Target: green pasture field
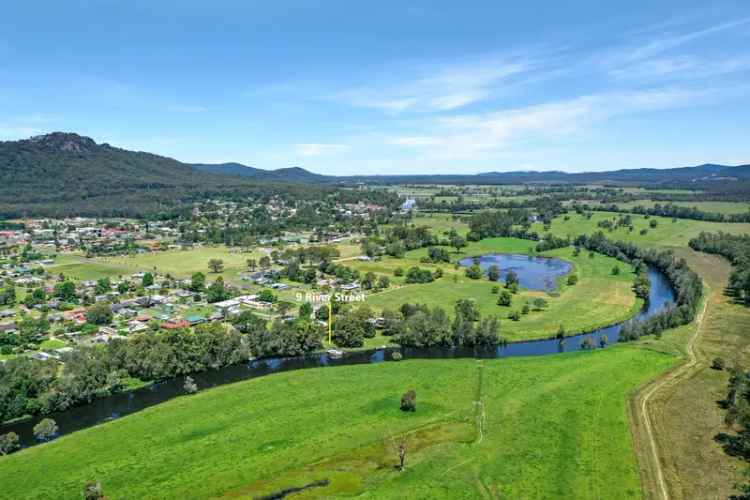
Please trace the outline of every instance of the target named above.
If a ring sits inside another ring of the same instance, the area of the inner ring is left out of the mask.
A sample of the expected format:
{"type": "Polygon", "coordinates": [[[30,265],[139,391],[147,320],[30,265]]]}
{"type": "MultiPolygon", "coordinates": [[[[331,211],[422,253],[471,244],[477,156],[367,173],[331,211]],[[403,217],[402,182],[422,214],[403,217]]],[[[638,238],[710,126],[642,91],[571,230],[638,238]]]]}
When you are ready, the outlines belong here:
{"type": "MultiPolygon", "coordinates": [[[[675,219],[660,217],[652,217],[648,219],[642,215],[632,215],[634,230],[630,233],[626,227],[621,227],[611,232],[597,226],[598,222],[605,219],[615,221],[623,214],[604,212],[594,212],[590,220],[584,216],[572,212],[566,215],[570,220],[564,220],[564,216],[557,217],[552,222],[550,232],[557,236],[564,237],[568,236],[574,237],[580,234],[592,234],[601,230],[609,239],[629,241],[644,246],[686,247],[690,239],[697,236],[701,231],[712,232],[722,231],[733,234],[743,234],[750,233],[750,223],[722,223],[680,219],[675,219]],[[650,228],[649,224],[651,219],[657,220],[657,228],[650,228]],[[647,234],[640,235],[641,229],[647,229],[647,234]]],[[[536,223],[531,226],[533,230],[544,236],[543,224],[536,223]]]]}
{"type": "Polygon", "coordinates": [[[250,252],[244,252],[221,245],[219,246],[206,246],[185,250],[172,250],[148,253],[131,256],[110,257],[97,260],[103,263],[128,269],[130,273],[141,271],[156,271],[163,274],[169,274],[176,277],[187,278],[197,272],[202,272],[211,280],[221,275],[228,282],[238,282],[238,273],[248,270],[246,264],[247,259],[259,259],[266,254],[258,250],[250,252]],[[210,259],[221,259],[224,264],[224,270],[220,273],[216,274],[209,272],[208,263],[210,259]]]}
{"type": "MultiPolygon", "coordinates": [[[[572,249],[566,248],[540,254],[546,256],[557,257],[572,263],[580,281],[574,286],[568,286],[563,278],[553,294],[538,291],[522,290],[514,297],[511,307],[497,306],[498,295],[492,293],[493,286],[502,285],[485,279],[477,280],[466,278],[464,268],[455,269],[453,265],[445,264],[441,266],[420,264],[419,259],[426,254],[426,249],[409,252],[405,259],[386,258],[378,262],[358,263],[351,265],[363,272],[371,271],[377,274],[389,274],[398,287],[367,296],[366,303],[375,310],[390,309],[396,310],[404,303],[421,303],[444,308],[451,316],[456,301],[467,298],[475,300],[483,316],[496,316],[501,319],[501,335],[508,340],[544,338],[555,336],[562,324],[567,334],[579,333],[615,323],[633,316],[643,306],[643,301],[636,298],[632,290],[634,276],[632,267],[611,258],[597,254],[591,259],[585,251],[574,257],[572,249]],[[403,278],[395,278],[391,271],[397,267],[407,269],[413,265],[433,269],[440,266],[444,272],[443,277],[429,284],[403,284],[403,278]],[[532,311],[516,322],[506,318],[511,310],[520,310],[525,302],[536,297],[543,297],[550,305],[543,311],[532,311]],[[620,275],[612,275],[614,265],[621,269],[620,275]]],[[[495,238],[473,243],[456,257],[495,253],[533,253],[534,242],[507,238],[495,238]]]]}
{"type": "Polygon", "coordinates": [[[627,427],[626,398],[631,391],[675,362],[675,356],[632,346],[618,346],[605,350],[554,356],[489,360],[412,360],[281,373],[184,396],[149,409],[0,458],[0,474],[4,478],[0,498],[79,499],[85,481],[98,480],[108,498],[253,498],[325,479],[330,483],[294,496],[301,498],[343,496],[370,498],[640,498],[641,492],[631,437],[627,427]],[[417,392],[417,412],[407,414],[399,410],[399,396],[409,388],[417,392]],[[396,441],[407,439],[406,470],[397,471],[396,441]]]}

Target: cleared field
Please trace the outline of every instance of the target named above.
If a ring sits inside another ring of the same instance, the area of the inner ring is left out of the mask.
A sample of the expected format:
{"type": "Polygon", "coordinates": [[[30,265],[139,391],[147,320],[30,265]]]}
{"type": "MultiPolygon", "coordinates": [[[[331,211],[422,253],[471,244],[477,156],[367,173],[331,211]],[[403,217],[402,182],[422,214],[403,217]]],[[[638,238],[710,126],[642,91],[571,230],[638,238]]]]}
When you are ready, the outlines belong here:
{"type": "Polygon", "coordinates": [[[73,254],[60,255],[55,259],[55,263],[47,268],[50,272],[57,274],[63,274],[68,277],[78,280],[93,280],[106,277],[111,278],[129,274],[133,272],[127,267],[114,263],[105,262],[94,259],[86,259],[85,257],[73,254]]]}
{"type": "MultiPolygon", "coordinates": [[[[452,215],[439,213],[416,213],[411,222],[417,226],[429,226],[435,234],[441,236],[446,232],[455,229],[460,234],[465,235],[468,231],[468,225],[462,217],[458,220],[454,220],[452,215]]],[[[385,225],[381,227],[386,230],[389,225],[385,225]]]]}
{"type": "Polygon", "coordinates": [[[250,498],[328,478],[329,485],[308,490],[300,497],[361,496],[367,498],[640,498],[638,474],[626,417],[625,398],[636,386],[675,363],[675,357],[648,349],[620,346],[601,351],[544,357],[485,361],[465,360],[418,360],[372,365],[317,369],[278,374],[214,389],[176,400],[0,459],[3,498],[80,498],[83,483],[92,479],[100,481],[108,498],[250,498]],[[411,387],[417,391],[417,412],[404,414],[398,408],[400,394],[411,387]],[[393,439],[407,438],[406,470],[399,473],[393,439]]]}
{"type": "Polygon", "coordinates": [[[677,201],[671,202],[647,200],[632,201],[634,202],[617,203],[617,206],[624,209],[631,209],[637,206],[652,207],[656,204],[664,205],[668,203],[673,205],[697,209],[706,212],[728,214],[732,214],[747,213],[750,208],[750,204],[738,202],[723,202],[711,201],[695,202],[677,201]]]}
{"type": "Polygon", "coordinates": [[[238,280],[238,273],[247,270],[246,259],[258,259],[266,254],[259,251],[243,252],[223,246],[205,246],[187,250],[174,250],[148,253],[132,256],[115,257],[98,259],[98,262],[126,269],[130,272],[143,271],[156,271],[163,274],[170,274],[176,277],[188,277],[197,272],[202,272],[212,279],[219,276],[223,277],[225,281],[234,282],[238,280]],[[209,273],[208,262],[212,259],[221,259],[224,264],[224,272],[216,274],[209,273]]]}
{"type": "MultiPolygon", "coordinates": [[[[670,384],[657,394],[651,404],[655,436],[662,460],[665,478],[671,497],[678,499],[709,498],[726,498],[738,492],[732,488],[734,484],[745,482],[741,472],[747,467],[741,460],[728,456],[714,440],[715,434],[729,431],[724,423],[724,412],[717,403],[726,396],[729,372],[709,369],[713,357],[723,357],[729,366],[746,366],[750,360],[750,337],[746,334],[750,327],[750,309],[734,303],[723,293],[731,267],[723,258],[682,249],[677,254],[686,258],[690,266],[698,272],[710,287],[706,312],[695,347],[697,367],[676,383],[670,384]]],[[[696,329],[694,324],[679,329],[696,329]]],[[[638,446],[643,446],[639,439],[638,446]]]]}
{"type": "MultiPolygon", "coordinates": [[[[640,245],[653,246],[686,247],[690,239],[698,235],[701,231],[712,232],[722,231],[726,233],[735,234],[750,233],[750,224],[744,223],[729,224],[681,219],[677,219],[673,222],[671,218],[655,217],[646,218],[639,215],[632,215],[634,231],[630,232],[625,227],[621,227],[611,232],[597,226],[598,222],[607,219],[615,222],[621,214],[602,212],[594,212],[590,219],[575,213],[568,214],[569,220],[565,221],[563,217],[555,218],[552,222],[550,231],[553,235],[564,237],[568,236],[573,237],[580,234],[592,234],[597,231],[602,231],[611,239],[630,241],[640,245]],[[657,220],[657,228],[651,228],[649,224],[651,220],[657,220]],[[642,229],[648,230],[646,235],[639,234],[642,229]]],[[[541,223],[532,224],[532,229],[543,235],[544,231],[541,223]]]]}
{"type": "MultiPolygon", "coordinates": [[[[473,280],[465,277],[464,268],[456,270],[451,265],[444,265],[444,277],[428,284],[407,285],[367,296],[367,304],[377,310],[385,308],[397,309],[405,302],[416,302],[442,307],[452,315],[456,300],[473,298],[484,316],[495,315],[501,319],[501,334],[509,340],[543,338],[555,336],[561,324],[569,334],[592,330],[631,317],[642,307],[643,302],[635,297],[631,289],[633,280],[632,268],[611,258],[600,255],[590,259],[585,251],[575,257],[571,248],[565,248],[542,254],[560,258],[572,262],[579,277],[579,283],[572,287],[560,282],[557,293],[549,294],[543,292],[523,290],[513,298],[513,304],[509,307],[496,305],[498,296],[490,291],[498,284],[485,279],[473,280]],[[511,310],[520,310],[524,303],[536,297],[543,297],[550,305],[543,311],[533,311],[516,322],[506,318],[511,310]],[[623,271],[617,276],[612,275],[611,270],[616,264],[623,271]]],[[[486,253],[528,253],[532,251],[534,242],[507,238],[496,238],[473,243],[462,254],[475,255],[486,253]]],[[[385,272],[398,266],[408,269],[411,265],[428,266],[419,263],[419,258],[427,253],[425,249],[409,252],[406,259],[385,259],[379,262],[361,264],[362,269],[385,272]]]]}

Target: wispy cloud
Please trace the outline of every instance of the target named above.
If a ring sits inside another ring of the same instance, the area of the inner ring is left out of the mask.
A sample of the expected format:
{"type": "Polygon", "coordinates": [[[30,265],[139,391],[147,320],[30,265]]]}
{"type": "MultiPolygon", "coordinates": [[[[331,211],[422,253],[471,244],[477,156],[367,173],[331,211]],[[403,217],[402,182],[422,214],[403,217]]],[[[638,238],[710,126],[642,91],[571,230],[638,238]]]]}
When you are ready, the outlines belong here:
{"type": "Polygon", "coordinates": [[[328,155],[338,153],[347,150],[348,146],[341,144],[332,144],[310,143],[296,144],[295,147],[296,153],[302,156],[309,157],[328,155]]]}
{"type": "Polygon", "coordinates": [[[730,50],[722,50],[720,54],[702,51],[703,46],[696,43],[703,39],[720,35],[725,37],[730,34],[746,32],[750,26],[750,17],[696,29],[686,30],[681,22],[663,24],[663,28],[650,30],[631,36],[631,40],[602,51],[593,53],[590,58],[594,63],[594,67],[604,71],[605,75],[616,80],[625,80],[633,82],[640,80],[646,83],[671,80],[695,80],[743,72],[750,69],[750,52],[741,45],[726,43],[730,50]],[[671,31],[663,31],[667,27],[671,31]]]}
{"type": "Polygon", "coordinates": [[[550,103],[487,113],[460,115],[440,118],[425,127],[430,133],[389,137],[386,141],[392,145],[414,148],[421,153],[437,159],[474,159],[500,153],[525,141],[573,133],[615,116],[675,108],[689,103],[693,104],[709,95],[710,91],[682,89],[661,89],[649,91],[594,94],[550,103]]]}
{"type": "Polygon", "coordinates": [[[665,34],[645,44],[630,49],[627,54],[627,59],[634,61],[652,57],[702,38],[722,32],[745,26],[750,25],[750,17],[740,19],[719,24],[697,30],[677,34],[671,33],[665,34]]]}
{"type": "Polygon", "coordinates": [[[495,56],[448,64],[427,65],[421,64],[403,71],[413,74],[397,82],[374,84],[352,88],[338,93],[335,98],[354,106],[378,109],[389,113],[414,112],[440,112],[454,110],[486,99],[499,90],[502,85],[508,84],[518,77],[533,70],[541,64],[540,60],[527,56],[513,56],[499,57],[495,56]]]}
{"type": "Polygon", "coordinates": [[[673,57],[663,57],[641,61],[621,67],[611,69],[608,74],[612,78],[623,81],[637,81],[648,82],[670,80],[696,80],[750,71],[750,57],[737,57],[714,60],[688,55],[677,55],[673,57]]]}

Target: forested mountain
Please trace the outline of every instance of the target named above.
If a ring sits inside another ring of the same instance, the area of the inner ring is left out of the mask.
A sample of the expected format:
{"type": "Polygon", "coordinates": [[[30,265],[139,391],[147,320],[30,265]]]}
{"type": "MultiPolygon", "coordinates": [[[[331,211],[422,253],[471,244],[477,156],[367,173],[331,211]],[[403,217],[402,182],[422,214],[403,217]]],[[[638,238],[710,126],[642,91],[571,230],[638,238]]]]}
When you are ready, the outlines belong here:
{"type": "Polygon", "coordinates": [[[134,152],[95,142],[90,138],[71,133],[57,132],[20,141],[0,142],[0,217],[18,217],[32,214],[54,216],[75,214],[105,216],[128,216],[149,215],[188,209],[192,201],[218,193],[244,195],[270,195],[276,192],[296,192],[295,196],[310,196],[309,186],[281,185],[269,179],[261,184],[259,180],[234,178],[198,171],[191,166],[173,159],[143,152],[134,152]]]}

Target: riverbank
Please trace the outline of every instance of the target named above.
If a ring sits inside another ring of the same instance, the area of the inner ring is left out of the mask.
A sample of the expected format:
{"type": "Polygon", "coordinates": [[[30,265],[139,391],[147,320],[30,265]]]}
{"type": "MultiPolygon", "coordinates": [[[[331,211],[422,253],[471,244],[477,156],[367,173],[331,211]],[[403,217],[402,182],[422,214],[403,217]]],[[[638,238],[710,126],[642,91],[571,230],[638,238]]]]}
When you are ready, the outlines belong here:
{"type": "Polygon", "coordinates": [[[112,421],[0,459],[0,473],[5,479],[2,498],[78,498],[84,481],[97,479],[110,498],[144,498],[158,491],[167,498],[234,496],[252,497],[328,478],[331,484],[315,493],[329,496],[368,493],[379,498],[479,496],[485,487],[510,498],[551,497],[601,498],[602,491],[621,499],[640,494],[633,450],[625,419],[625,394],[672,364],[677,358],[650,350],[621,345],[614,348],[556,356],[485,360],[414,360],[283,373],[206,390],[194,396],[182,396],[129,417],[112,421]],[[392,440],[405,436],[410,446],[405,473],[394,471],[397,455],[391,451],[392,440]],[[399,397],[408,388],[417,392],[417,412],[400,412],[399,397]],[[481,401],[483,410],[478,421],[475,401],[481,401]]]}

